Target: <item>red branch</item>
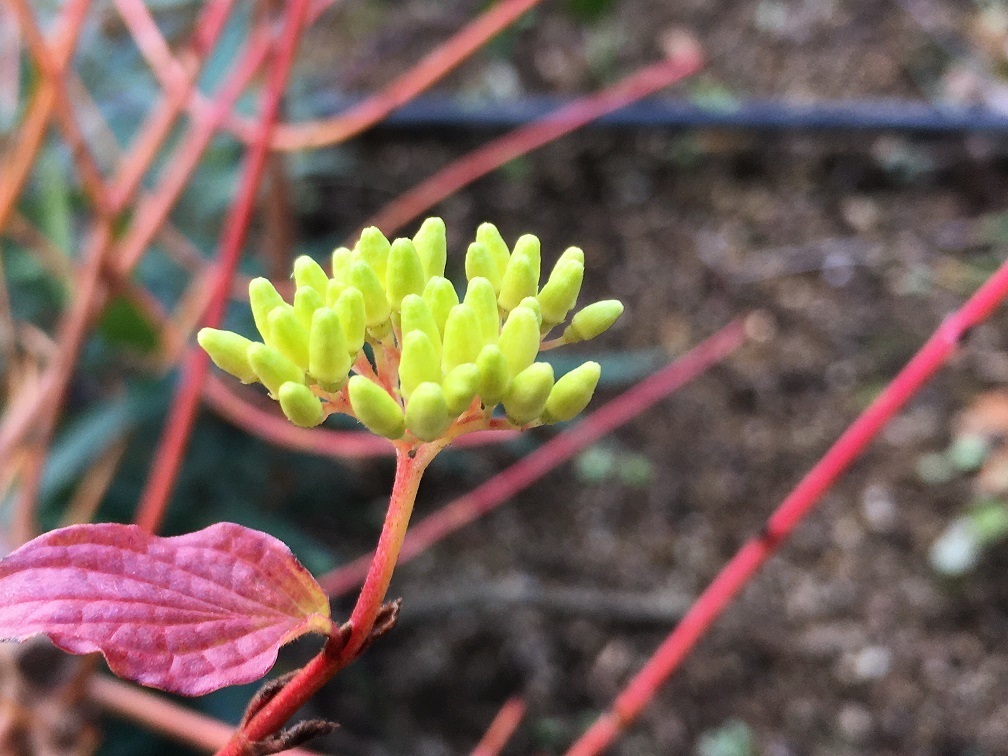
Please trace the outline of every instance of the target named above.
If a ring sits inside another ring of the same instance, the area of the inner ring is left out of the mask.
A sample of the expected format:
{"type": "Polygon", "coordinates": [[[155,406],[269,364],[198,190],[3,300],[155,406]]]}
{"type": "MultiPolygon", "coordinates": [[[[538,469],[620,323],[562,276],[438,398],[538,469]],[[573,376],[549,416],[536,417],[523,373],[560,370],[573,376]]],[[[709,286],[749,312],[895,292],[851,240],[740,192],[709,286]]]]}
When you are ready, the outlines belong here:
{"type": "Polygon", "coordinates": [[[836,480],[862,453],[883,427],[921,388],[949,358],[970,329],[987,319],[1008,294],[1008,265],[1006,261],[957,312],[947,318],[887,387],[849,427],[784,500],[766,523],[760,535],[746,542],[699,597],[681,621],[616,699],[611,709],[600,717],[568,752],[570,756],[586,756],[602,752],[635,719],[674,672],[703,635],[760,567],[790,534],[836,480]]]}
{"type": "Polygon", "coordinates": [[[539,120],[493,141],[453,162],[399,197],[377,213],[365,226],[376,225],[386,233],[392,233],[468,184],[510,161],[561,137],[588,123],[683,79],[697,70],[701,64],[700,51],[688,46],[670,59],[640,70],[603,91],[574,101],[539,120]]]}
{"type": "MultiPolygon", "coordinates": [[[[269,154],[269,141],[280,110],[281,101],[295,56],[308,9],[308,0],[293,0],[287,7],[283,31],[267,81],[258,137],[247,158],[244,175],[236,199],[221,236],[220,257],[213,273],[213,296],[205,317],[205,323],[210,326],[219,326],[226,309],[231,282],[243,247],[254,208],[260,181],[269,154]]],[[[149,532],[156,531],[165,511],[170,493],[187,446],[203,383],[208,371],[209,359],[202,349],[192,348],[186,357],[168,421],[160,442],[150,476],[138,506],[136,523],[149,532]]]]}
{"type": "MultiPolygon", "coordinates": [[[[668,365],[594,411],[574,426],[568,428],[528,455],[480,485],[414,525],[409,532],[399,558],[401,563],[420,554],[432,545],[500,505],[587,446],[634,418],[735,350],[745,339],[743,320],[736,320],[668,365]]],[[[343,595],[359,585],[369,567],[371,556],[363,556],[322,576],[319,582],[331,597],[343,595]]]]}
{"type": "Polygon", "coordinates": [[[473,750],[470,756],[498,756],[504,749],[518,727],[526,712],[526,703],[520,698],[514,697],[507,700],[497,714],[481,740],[473,750]]]}

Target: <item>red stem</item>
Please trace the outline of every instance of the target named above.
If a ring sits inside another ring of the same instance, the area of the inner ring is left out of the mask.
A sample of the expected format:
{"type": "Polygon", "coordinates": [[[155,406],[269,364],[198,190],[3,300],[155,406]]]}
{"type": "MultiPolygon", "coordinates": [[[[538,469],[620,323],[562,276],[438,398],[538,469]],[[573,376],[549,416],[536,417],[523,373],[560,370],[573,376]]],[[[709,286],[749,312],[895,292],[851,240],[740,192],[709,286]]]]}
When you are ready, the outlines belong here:
{"type": "Polygon", "coordinates": [[[507,700],[501,708],[484,735],[472,752],[470,756],[498,756],[504,749],[521,722],[526,712],[526,703],[520,698],[514,697],[507,700]]]}
{"type": "Polygon", "coordinates": [[[510,161],[563,136],[588,123],[683,79],[697,70],[701,64],[700,52],[690,48],[670,59],[644,68],[599,93],[576,100],[533,123],[515,130],[458,159],[400,196],[377,213],[365,226],[377,226],[387,233],[392,233],[468,184],[510,161]]]}
{"type": "MultiPolygon", "coordinates": [[[[222,233],[220,258],[214,270],[213,298],[208,308],[205,319],[206,325],[215,326],[221,322],[227,305],[230,286],[244,243],[269,149],[269,140],[279,112],[281,100],[294,59],[307,13],[308,0],[293,0],[287,7],[284,27],[273,65],[270,69],[265,92],[259,137],[250,150],[239,192],[222,233]]],[[[203,350],[193,348],[187,355],[168,421],[160,442],[150,476],[140,501],[136,518],[136,523],[149,532],[156,531],[163,516],[179,468],[187,446],[204,379],[208,371],[209,359],[203,350]]]]}
{"type": "Polygon", "coordinates": [[[276,733],[303,704],[337,673],[351,663],[367,645],[382,607],[403,542],[424,470],[443,445],[435,442],[412,448],[396,444],[397,461],[396,474],[389,506],[378,544],[364,583],[347,625],[348,633],[344,636],[334,636],[329,639],[322,651],[303,668],[253,717],[233,737],[216,756],[248,756],[249,745],[276,733]]]}
{"type": "MultiPolygon", "coordinates": [[[[745,337],[743,320],[736,320],[664,368],[641,381],[618,397],[596,409],[577,424],[568,428],[528,455],[474,489],[414,525],[405,541],[400,557],[400,563],[409,560],[444,538],[500,505],[584,448],[635,417],[728,355],[744,342],[745,337]]],[[[331,598],[347,593],[360,584],[371,562],[371,557],[363,556],[322,576],[318,581],[331,598]]]]}
{"type": "Polygon", "coordinates": [[[584,756],[600,753],[638,716],[731,601],[839,477],[865,449],[883,427],[920,389],[949,358],[968,330],[985,320],[1008,295],[1008,265],[1006,261],[957,312],[947,318],[879,396],[859,416],[789,494],[767,521],[760,535],[746,542],[699,597],[681,621],[616,699],[610,711],[602,715],[568,752],[570,756],[584,756]]]}

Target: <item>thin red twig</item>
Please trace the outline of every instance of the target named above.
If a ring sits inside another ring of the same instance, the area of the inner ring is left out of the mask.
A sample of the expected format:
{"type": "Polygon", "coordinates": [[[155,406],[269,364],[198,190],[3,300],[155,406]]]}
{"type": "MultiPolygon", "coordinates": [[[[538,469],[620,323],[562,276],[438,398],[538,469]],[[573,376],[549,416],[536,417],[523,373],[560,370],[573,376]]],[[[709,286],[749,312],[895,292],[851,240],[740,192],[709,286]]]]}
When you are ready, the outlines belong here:
{"type": "Polygon", "coordinates": [[[746,542],[699,597],[681,621],[616,699],[611,709],[600,717],[569,750],[569,756],[587,756],[600,753],[635,719],[682,662],[707,630],[772,553],[776,550],[839,477],[862,453],[888,421],[907,403],[950,357],[969,330],[986,319],[1008,295],[1008,262],[1005,262],[956,313],[946,318],[929,339],[875,400],[856,419],[770,516],[760,534],[746,542]]]}
{"type": "MultiPolygon", "coordinates": [[[[584,448],[640,414],[678,388],[701,374],[713,364],[723,359],[745,341],[744,321],[737,319],[668,365],[595,410],[575,425],[568,428],[528,455],[480,485],[414,525],[408,534],[399,557],[400,564],[418,555],[434,544],[500,505],[584,448]]],[[[365,555],[324,575],[318,580],[330,597],[343,595],[358,586],[366,573],[372,557],[365,555]]]]}
{"type": "Polygon", "coordinates": [[[498,756],[504,749],[523,719],[527,708],[525,702],[520,697],[514,697],[507,700],[497,714],[481,740],[473,750],[471,756],[498,756]]]}
{"type": "MultiPolygon", "coordinates": [[[[239,191],[221,236],[219,260],[214,269],[214,295],[205,317],[205,323],[210,326],[219,326],[226,309],[232,279],[244,244],[269,150],[269,141],[280,110],[281,101],[301,36],[308,9],[308,0],[294,0],[287,7],[283,30],[269,74],[264,94],[258,139],[250,149],[239,191]]],[[[187,446],[203,383],[208,371],[209,359],[203,350],[193,348],[186,357],[170,414],[158,448],[152,470],[139,504],[136,519],[137,524],[149,532],[156,531],[165,511],[170,493],[187,446]]]]}
{"type": "Polygon", "coordinates": [[[387,234],[392,233],[465,186],[506,163],[554,140],[606,114],[632,103],[685,78],[697,70],[701,64],[700,52],[693,48],[685,48],[670,59],[644,68],[601,92],[576,100],[533,123],[515,130],[461,157],[397,198],[378,212],[365,226],[376,225],[387,234]]]}

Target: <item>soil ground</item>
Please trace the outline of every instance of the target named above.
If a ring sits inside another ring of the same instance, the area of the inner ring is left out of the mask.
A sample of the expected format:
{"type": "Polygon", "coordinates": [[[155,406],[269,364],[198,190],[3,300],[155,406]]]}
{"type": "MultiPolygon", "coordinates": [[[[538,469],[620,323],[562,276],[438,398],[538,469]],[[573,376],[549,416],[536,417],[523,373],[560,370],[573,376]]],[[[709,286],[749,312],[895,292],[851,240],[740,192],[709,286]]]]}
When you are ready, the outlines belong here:
{"type": "MultiPolygon", "coordinates": [[[[998,227],[1008,176],[1000,142],[975,138],[922,139],[905,136],[637,132],[586,131],[538,151],[437,207],[459,247],[481,220],[494,220],[509,239],[529,230],[540,235],[549,260],[571,243],[584,247],[589,265],[585,297],[615,295],[627,303],[627,315],[599,348],[630,351],[659,345],[674,356],[737,316],[759,310],[763,336],[611,437],[608,446],[650,462],[650,481],[586,480],[570,464],[397,572],[393,591],[406,599],[401,625],[317,699],[314,710],[342,722],[330,749],[344,754],[467,753],[508,696],[523,696],[530,710],[507,753],[553,753],[571,741],[651,654],[682,611],[867,402],[1004,254],[1008,241],[998,227]]],[[[918,396],[764,568],[614,750],[620,754],[690,753],[704,735],[734,718],[750,727],[759,754],[1008,754],[1008,550],[992,546],[975,569],[956,582],[939,577],[928,563],[929,547],[974,497],[969,476],[927,485],[915,473],[920,456],[948,446],[957,416],[981,393],[1008,380],[1008,320],[1002,316],[975,331],[962,353],[918,396]]],[[[444,85],[457,92],[581,92],[596,88],[658,55],[663,34],[689,30],[711,58],[707,71],[680,93],[813,99],[894,96],[922,99],[936,91],[950,38],[968,45],[977,10],[970,4],[852,0],[670,3],[625,0],[592,25],[551,4],[498,48],[480,55],[444,85]]],[[[381,5],[381,34],[366,10],[348,8],[314,36],[307,52],[312,65],[338,64],[342,85],[364,91],[387,79],[397,61],[413,60],[478,4],[415,1],[392,15],[381,5]]],[[[365,178],[321,185],[326,211],[308,223],[354,227],[388,199],[483,140],[478,136],[376,134],[352,145],[351,158],[369,167],[365,178]]],[[[516,458],[518,449],[501,448],[435,465],[421,494],[421,516],[516,458]]],[[[335,544],[343,554],[366,551],[374,534],[364,532],[335,544]]],[[[390,472],[378,463],[363,469],[380,498],[390,472]]]]}

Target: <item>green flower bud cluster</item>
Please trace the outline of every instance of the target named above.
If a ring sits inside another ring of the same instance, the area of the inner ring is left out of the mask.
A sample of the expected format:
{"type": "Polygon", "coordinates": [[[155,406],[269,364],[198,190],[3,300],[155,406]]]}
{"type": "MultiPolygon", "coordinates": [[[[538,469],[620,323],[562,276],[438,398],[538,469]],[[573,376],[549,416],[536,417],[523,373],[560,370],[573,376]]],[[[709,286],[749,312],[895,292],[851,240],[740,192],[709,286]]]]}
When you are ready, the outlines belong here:
{"type": "MultiPolygon", "coordinates": [[[[589,361],[556,380],[550,364],[536,361],[545,336],[574,310],[584,275],[584,253],[574,246],[563,253],[541,287],[540,241],[534,235],[523,235],[511,250],[493,224],[481,224],[464,257],[467,285],[461,297],[445,274],[447,255],[445,227],[441,218],[427,218],[414,237],[389,240],[376,228],[366,228],[352,250],[341,246],[332,253],[330,273],[307,255],[295,260],[293,272],[295,291],[292,303],[286,302],[268,280],[257,277],[248,287],[252,314],[262,342],[254,342],[228,331],[205,328],[197,335],[200,344],[218,367],[247,383],[262,382],[292,422],[305,428],[320,424],[330,410],[351,414],[376,434],[395,440],[408,433],[418,441],[433,441],[447,435],[455,422],[466,422],[465,430],[486,427],[499,404],[513,426],[571,420],[586,407],[599,380],[599,364],[589,361]],[[368,342],[375,357],[373,364],[361,350],[368,342]]],[[[592,303],[575,314],[561,337],[547,346],[590,339],[611,327],[624,308],[617,300],[592,303]]]]}

